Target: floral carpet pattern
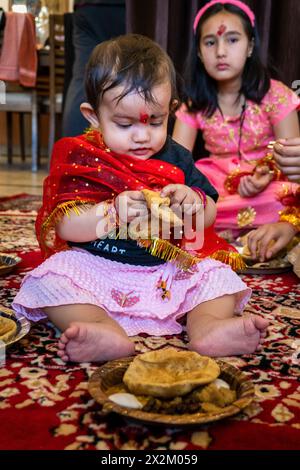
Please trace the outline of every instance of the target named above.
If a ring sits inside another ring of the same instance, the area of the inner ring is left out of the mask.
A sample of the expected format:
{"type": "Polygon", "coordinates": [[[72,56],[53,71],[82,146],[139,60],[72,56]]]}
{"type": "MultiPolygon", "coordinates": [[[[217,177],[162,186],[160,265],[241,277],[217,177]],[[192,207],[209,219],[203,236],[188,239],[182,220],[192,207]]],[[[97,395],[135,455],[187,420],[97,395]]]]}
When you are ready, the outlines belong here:
{"type": "MultiPolygon", "coordinates": [[[[253,290],[253,296],[246,310],[259,313],[272,321],[262,350],[252,355],[224,358],[228,362],[244,371],[255,384],[256,400],[242,413],[229,419],[192,428],[153,427],[130,421],[116,415],[101,416],[98,406],[87,391],[87,380],[97,368],[97,363],[65,364],[56,356],[58,332],[50,323],[40,323],[32,325],[30,333],[18,343],[11,346],[6,352],[6,359],[0,370],[0,449],[35,449],[148,450],[293,449],[300,449],[300,362],[299,358],[300,334],[300,318],[277,317],[273,312],[278,305],[297,308],[300,298],[299,280],[291,273],[277,276],[244,276],[244,280],[253,290]]],[[[34,196],[22,195],[15,198],[0,199],[0,229],[1,251],[18,253],[23,260],[18,269],[9,275],[0,277],[0,304],[9,308],[23,276],[41,261],[34,233],[34,219],[40,200],[34,196]]],[[[141,335],[134,338],[138,349],[141,353],[163,347],[167,344],[184,348],[186,338],[182,335],[160,338],[141,335]]]]}

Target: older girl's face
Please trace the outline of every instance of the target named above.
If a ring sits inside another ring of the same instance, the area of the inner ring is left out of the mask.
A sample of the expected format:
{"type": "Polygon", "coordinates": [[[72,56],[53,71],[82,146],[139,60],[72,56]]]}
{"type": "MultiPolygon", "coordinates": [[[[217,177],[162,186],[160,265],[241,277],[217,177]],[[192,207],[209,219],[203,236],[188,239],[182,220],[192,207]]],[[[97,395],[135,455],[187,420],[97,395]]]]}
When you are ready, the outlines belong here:
{"type": "Polygon", "coordinates": [[[242,21],[239,16],[225,11],[221,11],[204,22],[201,33],[199,48],[199,56],[208,74],[216,81],[227,81],[234,80],[241,77],[248,57],[251,55],[253,47],[252,42],[249,40],[244,28],[242,21]]]}
{"type": "Polygon", "coordinates": [[[124,89],[122,86],[117,87],[107,91],[104,95],[98,111],[99,127],[103,136],[104,141],[107,146],[117,153],[122,154],[130,155],[142,160],[146,160],[160,151],[166,142],[167,134],[167,128],[171,96],[171,87],[169,83],[165,82],[153,88],[152,92],[155,102],[146,102],[143,96],[137,92],[133,92],[127,95],[118,102],[118,98],[124,89]]]}

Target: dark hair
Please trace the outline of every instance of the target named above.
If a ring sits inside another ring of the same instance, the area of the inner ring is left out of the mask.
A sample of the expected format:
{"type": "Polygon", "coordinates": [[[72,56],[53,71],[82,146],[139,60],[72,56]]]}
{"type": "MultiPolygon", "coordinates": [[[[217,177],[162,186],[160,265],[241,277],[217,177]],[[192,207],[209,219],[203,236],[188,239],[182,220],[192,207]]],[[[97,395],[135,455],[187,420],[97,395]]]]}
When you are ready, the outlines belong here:
{"type": "Polygon", "coordinates": [[[249,41],[253,40],[253,51],[251,57],[247,58],[242,77],[242,85],[240,91],[246,98],[259,104],[267,93],[270,87],[270,76],[268,70],[263,64],[260,57],[259,50],[260,43],[257,28],[252,26],[249,18],[245,12],[236,6],[229,4],[216,4],[209,8],[200,19],[194,39],[192,49],[188,60],[186,82],[186,91],[184,100],[189,111],[193,112],[198,111],[202,111],[207,117],[211,117],[218,107],[218,92],[217,83],[213,78],[208,75],[203,64],[198,56],[199,46],[202,26],[207,19],[223,10],[239,16],[242,22],[249,41]]]}
{"type": "Polygon", "coordinates": [[[125,96],[134,90],[141,94],[148,102],[156,102],[152,93],[153,87],[158,85],[167,80],[171,83],[171,103],[178,99],[176,83],[176,74],[174,66],[170,58],[164,50],[156,43],[147,37],[135,34],[127,34],[99,44],[94,49],[87,65],[86,71],[85,84],[87,99],[96,113],[97,112],[102,98],[105,92],[120,85],[124,85],[124,89],[118,98],[119,101],[125,96]]]}

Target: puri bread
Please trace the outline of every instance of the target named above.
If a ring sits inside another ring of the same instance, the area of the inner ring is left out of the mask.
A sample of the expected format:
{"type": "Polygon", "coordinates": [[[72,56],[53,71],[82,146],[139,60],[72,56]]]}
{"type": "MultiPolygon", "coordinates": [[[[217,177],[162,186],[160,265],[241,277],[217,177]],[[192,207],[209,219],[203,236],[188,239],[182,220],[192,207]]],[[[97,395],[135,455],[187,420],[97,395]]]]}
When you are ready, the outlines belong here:
{"type": "Polygon", "coordinates": [[[171,198],[167,197],[162,198],[159,194],[158,192],[146,189],[143,189],[142,192],[144,196],[147,203],[147,205],[150,209],[152,204],[155,204],[159,206],[161,205],[170,206],[170,199],[171,198]]]}
{"type": "Polygon", "coordinates": [[[152,215],[158,219],[170,224],[170,226],[182,226],[183,224],[182,220],[174,213],[170,207],[170,197],[160,197],[159,193],[151,190],[144,189],[142,192],[145,198],[147,205],[150,210],[152,215]]]}
{"type": "Polygon", "coordinates": [[[0,317],[0,341],[2,341],[5,343],[15,336],[17,330],[17,326],[16,322],[11,319],[1,316],[0,317]]]}
{"type": "Polygon", "coordinates": [[[135,357],[124,374],[123,381],[131,393],[138,395],[145,395],[164,398],[171,398],[185,395],[198,386],[210,383],[216,379],[220,373],[220,368],[216,362],[210,358],[191,351],[179,351],[173,348],[166,348],[161,350],[148,352],[135,357]]]}

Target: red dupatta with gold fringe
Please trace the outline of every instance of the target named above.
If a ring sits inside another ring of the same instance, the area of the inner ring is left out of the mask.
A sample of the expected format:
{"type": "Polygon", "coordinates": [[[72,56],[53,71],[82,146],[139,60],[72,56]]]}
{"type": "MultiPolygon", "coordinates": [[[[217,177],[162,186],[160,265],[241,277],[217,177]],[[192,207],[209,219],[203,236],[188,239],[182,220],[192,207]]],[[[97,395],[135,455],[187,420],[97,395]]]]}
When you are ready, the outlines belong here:
{"type": "MultiPolygon", "coordinates": [[[[169,163],[154,159],[140,160],[130,156],[117,154],[105,147],[100,132],[91,130],[84,134],[77,137],[63,138],[56,143],[53,150],[49,176],[44,181],[43,204],[38,214],[36,222],[36,233],[42,252],[46,256],[68,248],[68,244],[55,233],[55,226],[70,209],[78,213],[87,205],[99,203],[106,200],[111,200],[120,193],[127,190],[135,190],[150,189],[159,191],[168,184],[185,184],[185,175],[181,169],[169,163]]],[[[225,262],[230,262],[236,260],[235,250],[222,239],[210,228],[206,233],[204,246],[196,256],[185,251],[165,240],[145,241],[144,246],[148,248],[150,253],[167,260],[175,260],[183,267],[188,267],[206,256],[211,256],[225,262]]]]}

